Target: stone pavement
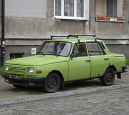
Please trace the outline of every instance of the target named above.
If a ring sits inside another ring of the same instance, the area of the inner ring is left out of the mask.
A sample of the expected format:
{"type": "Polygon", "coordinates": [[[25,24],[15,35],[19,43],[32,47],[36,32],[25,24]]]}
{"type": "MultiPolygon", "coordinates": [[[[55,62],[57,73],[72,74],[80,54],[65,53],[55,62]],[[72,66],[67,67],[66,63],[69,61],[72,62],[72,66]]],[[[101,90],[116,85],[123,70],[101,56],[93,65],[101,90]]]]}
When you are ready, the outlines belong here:
{"type": "Polygon", "coordinates": [[[98,90],[98,91],[81,94],[80,93],[75,95],[62,97],[46,99],[42,99],[39,101],[26,102],[24,103],[9,105],[0,106],[0,115],[129,115],[129,84],[127,88],[123,87],[117,89],[103,90],[98,90]]]}

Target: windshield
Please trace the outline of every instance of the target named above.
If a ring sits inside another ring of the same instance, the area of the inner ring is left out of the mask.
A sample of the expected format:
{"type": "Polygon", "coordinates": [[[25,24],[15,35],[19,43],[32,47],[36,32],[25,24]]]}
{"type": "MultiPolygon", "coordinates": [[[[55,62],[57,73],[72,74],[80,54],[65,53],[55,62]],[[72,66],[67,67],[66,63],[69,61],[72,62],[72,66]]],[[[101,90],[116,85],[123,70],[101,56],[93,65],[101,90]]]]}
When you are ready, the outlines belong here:
{"type": "Polygon", "coordinates": [[[67,42],[52,41],[48,41],[44,42],[44,43],[37,54],[50,55],[64,56],[68,56],[71,48],[71,43],[67,42]]]}

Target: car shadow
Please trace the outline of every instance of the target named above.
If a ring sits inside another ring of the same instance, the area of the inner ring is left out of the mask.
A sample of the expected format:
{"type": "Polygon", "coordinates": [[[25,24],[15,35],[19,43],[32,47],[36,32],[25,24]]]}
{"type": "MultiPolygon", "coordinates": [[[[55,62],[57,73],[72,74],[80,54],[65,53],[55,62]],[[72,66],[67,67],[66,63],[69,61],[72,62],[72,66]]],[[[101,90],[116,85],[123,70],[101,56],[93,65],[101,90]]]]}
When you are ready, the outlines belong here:
{"type": "Polygon", "coordinates": [[[59,91],[64,91],[75,90],[87,88],[99,87],[103,85],[101,84],[100,80],[96,80],[98,79],[94,80],[80,81],[71,83],[65,84],[64,89],[60,89],[59,91]]]}
{"type": "MultiPolygon", "coordinates": [[[[63,90],[61,87],[58,92],[61,92],[72,91],[80,89],[98,87],[102,86],[101,82],[99,82],[101,81],[97,79],[95,80],[89,80],[81,82],[81,81],[70,83],[65,84],[63,90]]],[[[41,87],[22,87],[20,88],[10,87],[10,91],[15,93],[22,92],[23,93],[24,92],[26,94],[46,94],[42,89],[41,87]]]]}

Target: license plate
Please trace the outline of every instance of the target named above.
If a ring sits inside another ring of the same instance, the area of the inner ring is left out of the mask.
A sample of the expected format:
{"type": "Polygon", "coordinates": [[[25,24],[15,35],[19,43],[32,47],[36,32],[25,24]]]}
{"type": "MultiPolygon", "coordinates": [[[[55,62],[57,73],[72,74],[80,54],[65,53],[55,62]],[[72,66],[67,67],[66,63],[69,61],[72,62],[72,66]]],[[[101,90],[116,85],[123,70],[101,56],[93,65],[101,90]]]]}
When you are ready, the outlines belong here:
{"type": "Polygon", "coordinates": [[[21,79],[23,77],[20,75],[9,75],[9,78],[14,79],[21,79]]]}

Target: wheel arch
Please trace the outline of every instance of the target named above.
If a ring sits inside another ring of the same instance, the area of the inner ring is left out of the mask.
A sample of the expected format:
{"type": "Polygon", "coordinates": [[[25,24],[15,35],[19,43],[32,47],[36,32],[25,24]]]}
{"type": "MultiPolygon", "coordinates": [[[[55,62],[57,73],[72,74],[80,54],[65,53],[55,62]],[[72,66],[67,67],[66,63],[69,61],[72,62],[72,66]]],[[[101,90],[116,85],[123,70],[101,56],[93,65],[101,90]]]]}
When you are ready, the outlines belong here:
{"type": "Polygon", "coordinates": [[[55,74],[59,75],[61,81],[61,85],[64,81],[64,78],[61,72],[56,70],[52,70],[49,74],[52,73],[57,73],[55,74]]]}
{"type": "Polygon", "coordinates": [[[111,68],[115,71],[113,72],[117,71],[116,67],[113,65],[111,65],[107,67],[103,75],[103,77],[105,73],[108,68],[111,68]]]}
{"type": "Polygon", "coordinates": [[[114,70],[114,72],[117,71],[116,67],[113,65],[111,65],[106,69],[111,68],[114,70]]]}

